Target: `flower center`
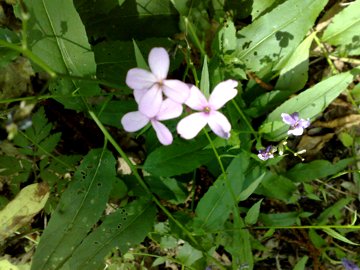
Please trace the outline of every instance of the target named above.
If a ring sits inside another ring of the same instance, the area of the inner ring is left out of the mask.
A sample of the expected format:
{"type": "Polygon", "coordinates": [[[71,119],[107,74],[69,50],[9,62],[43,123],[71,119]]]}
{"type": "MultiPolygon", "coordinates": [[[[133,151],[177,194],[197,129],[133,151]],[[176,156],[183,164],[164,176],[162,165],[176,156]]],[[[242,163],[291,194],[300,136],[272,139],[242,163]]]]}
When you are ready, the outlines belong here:
{"type": "Polygon", "coordinates": [[[208,106],[207,106],[202,110],[207,114],[209,114],[211,110],[212,109],[208,106]]]}

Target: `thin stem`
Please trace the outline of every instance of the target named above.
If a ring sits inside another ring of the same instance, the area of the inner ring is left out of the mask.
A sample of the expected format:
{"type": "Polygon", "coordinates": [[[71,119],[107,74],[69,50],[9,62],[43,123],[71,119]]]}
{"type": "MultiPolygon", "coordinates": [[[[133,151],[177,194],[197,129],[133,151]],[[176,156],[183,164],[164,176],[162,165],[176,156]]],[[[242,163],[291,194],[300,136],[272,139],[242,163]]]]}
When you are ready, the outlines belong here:
{"type": "Polygon", "coordinates": [[[321,42],[317,35],[314,35],[314,39],[315,41],[322,51],[328,63],[333,74],[338,74],[339,72],[336,68],[332,61],[331,60],[329,56],[329,54],[327,50],[321,42]]]}
{"type": "Polygon", "coordinates": [[[184,21],[187,28],[188,28],[192,38],[193,38],[195,44],[198,48],[199,49],[203,59],[204,56],[205,58],[206,52],[202,46],[198,37],[192,25],[192,24],[187,17],[184,17],[184,21]]]}
{"type": "Polygon", "coordinates": [[[257,133],[253,128],[251,124],[243,112],[238,105],[233,99],[232,102],[232,103],[239,114],[244,121],[245,123],[248,127],[258,143],[259,139],[260,140],[257,133]]]}
{"type": "Polygon", "coordinates": [[[23,54],[23,55],[27,57],[36,64],[48,73],[52,78],[56,78],[57,77],[57,73],[54,71],[53,71],[51,67],[46,64],[43,60],[36,55],[32,53],[29,49],[22,47],[24,46],[20,46],[4,41],[5,40],[0,40],[0,45],[19,52],[23,54]]]}

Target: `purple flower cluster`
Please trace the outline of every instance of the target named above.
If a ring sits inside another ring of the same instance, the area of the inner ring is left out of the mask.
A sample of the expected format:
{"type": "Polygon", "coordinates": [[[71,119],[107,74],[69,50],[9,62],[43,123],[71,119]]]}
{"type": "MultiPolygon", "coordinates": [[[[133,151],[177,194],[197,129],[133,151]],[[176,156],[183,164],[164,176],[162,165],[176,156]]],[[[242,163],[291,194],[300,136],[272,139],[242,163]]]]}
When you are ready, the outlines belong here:
{"type": "Polygon", "coordinates": [[[208,124],[213,132],[219,136],[226,139],[230,137],[231,126],[228,120],[222,113],[218,111],[227,102],[237,95],[237,82],[233,80],[228,80],[220,83],[216,86],[208,99],[204,95],[195,85],[188,85],[181,81],[167,79],[170,62],[169,56],[167,52],[164,48],[153,48],[149,54],[148,60],[151,72],[140,68],[129,69],[126,79],[126,84],[135,91],[133,93],[138,106],[138,111],[126,113],[120,121],[127,132],[136,132],[150,123],[154,129],[160,142],[164,145],[168,145],[172,143],[173,139],[171,132],[161,121],[177,118],[182,114],[184,104],[197,112],[187,116],[180,121],[177,126],[177,131],[183,139],[192,139],[208,124]]]}
{"type": "MultiPolygon", "coordinates": [[[[291,113],[293,114],[282,113],[281,116],[284,123],[290,125],[290,127],[287,133],[290,135],[299,136],[303,134],[305,128],[309,127],[310,125],[310,120],[308,119],[303,119],[299,118],[299,113],[297,112],[291,113]]],[[[269,159],[274,158],[274,154],[276,151],[276,147],[274,147],[270,145],[266,148],[258,151],[258,157],[262,160],[266,161],[265,160],[269,159]]]]}

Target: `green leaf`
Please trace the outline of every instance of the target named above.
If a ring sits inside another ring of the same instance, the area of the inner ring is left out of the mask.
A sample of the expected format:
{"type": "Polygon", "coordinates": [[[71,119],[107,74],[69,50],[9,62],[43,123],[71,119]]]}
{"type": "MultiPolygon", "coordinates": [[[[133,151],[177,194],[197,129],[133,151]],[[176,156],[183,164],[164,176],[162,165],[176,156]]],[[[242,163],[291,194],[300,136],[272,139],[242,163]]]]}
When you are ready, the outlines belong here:
{"type": "Polygon", "coordinates": [[[172,203],[177,204],[184,203],[188,196],[188,191],[187,193],[186,187],[174,179],[172,178],[165,178],[159,177],[161,178],[153,177],[146,177],[145,180],[152,192],[159,196],[161,198],[167,200],[172,203]]]}
{"type": "Polygon", "coordinates": [[[142,201],[138,200],[131,203],[124,207],[119,209],[115,212],[105,218],[103,223],[88,236],[74,252],[68,263],[70,267],[69,269],[103,269],[105,264],[104,258],[115,248],[118,248],[123,255],[128,249],[140,243],[152,229],[155,219],[156,213],[156,209],[153,204],[146,201],[142,201]]]}
{"type": "Polygon", "coordinates": [[[245,223],[249,225],[252,225],[256,223],[260,213],[260,207],[263,199],[261,199],[261,200],[254,204],[248,211],[245,217],[245,223]]]}
{"type": "Polygon", "coordinates": [[[195,169],[209,161],[214,158],[212,150],[208,149],[204,150],[203,149],[207,144],[206,138],[202,137],[191,141],[187,141],[175,142],[169,146],[163,146],[159,147],[154,151],[150,153],[145,161],[143,168],[148,172],[155,176],[160,176],[167,177],[187,173],[195,169]]]}
{"type": "Polygon", "coordinates": [[[280,75],[275,87],[277,89],[289,91],[294,92],[303,88],[306,83],[308,78],[309,60],[309,55],[310,47],[317,32],[313,32],[297,47],[284,64],[280,72],[280,75]]]}
{"type": "Polygon", "coordinates": [[[328,223],[330,219],[330,218],[335,216],[335,219],[339,219],[341,215],[341,213],[345,206],[349,204],[353,199],[354,198],[348,197],[346,198],[341,199],[327,208],[321,213],[317,219],[318,225],[323,225],[328,223]]]}
{"type": "Polygon", "coordinates": [[[135,41],[134,39],[133,42],[134,50],[137,66],[139,68],[140,68],[144,69],[149,70],[149,67],[140,50],[135,41]]]}
{"type": "Polygon", "coordinates": [[[184,266],[190,267],[198,260],[203,257],[202,252],[192,247],[189,243],[185,242],[183,246],[180,247],[178,253],[176,257],[184,266]]]}
{"type": "Polygon", "coordinates": [[[347,238],[336,231],[330,228],[323,228],[322,230],[326,233],[334,238],[335,238],[341,241],[351,245],[360,245],[358,244],[353,242],[347,238]]]}
{"type": "Polygon", "coordinates": [[[4,209],[0,211],[0,243],[5,239],[10,236],[22,227],[29,224],[37,213],[42,210],[49,197],[49,189],[47,185],[43,183],[37,183],[24,187],[19,193],[13,200],[8,203],[4,209]]]}
{"type": "Polygon", "coordinates": [[[246,198],[251,194],[246,190],[253,190],[252,183],[259,179],[261,179],[262,175],[260,168],[254,166],[254,164],[249,162],[249,157],[247,153],[242,153],[232,160],[226,171],[227,179],[225,179],[224,175],[221,175],[209,189],[200,201],[196,209],[196,217],[194,221],[195,226],[202,230],[217,230],[222,228],[229,215],[234,209],[234,203],[232,195],[225,181],[229,181],[231,187],[236,198],[238,199],[242,199],[241,193],[242,195],[245,190],[247,195],[243,197],[246,198]]]}
{"type": "Polygon", "coordinates": [[[204,57],[204,58],[202,71],[201,76],[200,88],[202,92],[203,92],[206,97],[209,97],[210,95],[210,88],[209,73],[207,60],[207,56],[204,57]]]}
{"type": "Polygon", "coordinates": [[[253,71],[258,71],[268,65],[272,67],[286,60],[289,55],[299,44],[303,39],[306,34],[313,25],[317,17],[327,2],[326,0],[305,0],[301,1],[295,0],[288,0],[268,13],[260,17],[251,24],[240,30],[237,34],[239,36],[238,41],[237,50],[233,53],[233,57],[244,63],[247,68],[253,71]]]}
{"type": "Polygon", "coordinates": [[[231,52],[235,50],[237,41],[236,36],[236,29],[234,24],[232,20],[227,20],[224,24],[223,26],[218,32],[215,39],[214,40],[212,45],[214,53],[224,53],[228,51],[231,52]]]}
{"type": "Polygon", "coordinates": [[[295,166],[291,169],[285,173],[285,176],[293,181],[298,182],[306,182],[311,181],[315,179],[328,177],[337,173],[344,169],[352,163],[353,163],[355,159],[349,158],[341,160],[334,164],[326,160],[317,160],[307,163],[300,163],[295,166]]]}
{"type": "Polygon", "coordinates": [[[331,24],[326,28],[322,37],[322,42],[327,42],[333,45],[340,47],[340,51],[346,55],[359,55],[360,53],[360,0],[357,0],[352,2],[342,11],[335,16],[334,17],[331,24]]]}
{"type": "Polygon", "coordinates": [[[33,260],[32,269],[41,270],[57,269],[66,262],[76,248],[86,236],[93,226],[99,219],[105,207],[116,176],[115,165],[115,160],[111,153],[104,149],[95,149],[88,153],[75,173],[74,180],[63,194],[55,211],[52,215],[48,225],[42,235],[33,260]]]}
{"type": "Polygon", "coordinates": [[[119,5],[114,4],[110,9],[104,10],[103,5],[103,0],[96,0],[90,2],[86,0],[75,0],[74,4],[81,17],[86,28],[89,39],[97,43],[103,40],[116,40],[131,41],[132,39],[139,40],[143,40],[147,38],[160,37],[167,38],[179,32],[178,25],[178,15],[170,0],[135,0],[121,1],[119,5]]]}
{"type": "Polygon", "coordinates": [[[15,136],[14,141],[15,145],[22,147],[20,152],[27,155],[32,155],[37,156],[48,155],[53,152],[55,148],[60,141],[61,133],[50,134],[53,126],[51,123],[48,123],[43,106],[32,116],[32,126],[25,131],[24,133],[20,133],[15,136]]]}
{"type": "Polygon", "coordinates": [[[285,213],[265,214],[260,214],[259,219],[259,221],[263,223],[266,226],[290,226],[295,224],[299,221],[300,213],[294,212],[285,212],[285,213]]]}
{"type": "Polygon", "coordinates": [[[270,11],[280,4],[286,1],[284,0],[266,0],[268,1],[260,0],[254,0],[253,2],[251,15],[253,21],[265,13],[269,12],[270,11]]]}
{"type": "MultiPolygon", "coordinates": [[[[68,0],[64,1],[40,0],[24,0],[30,14],[30,19],[28,22],[28,28],[29,46],[32,52],[39,57],[56,72],[67,75],[83,77],[89,77],[95,75],[96,67],[93,53],[87,39],[85,29],[75,8],[72,1],[68,0]]],[[[82,95],[87,96],[95,95],[100,93],[100,89],[96,84],[81,80],[66,78],[58,78],[51,82],[50,89],[53,94],[59,95],[70,96],[75,91],[82,95]]],[[[79,110],[86,109],[81,99],[82,98],[66,97],[56,99],[68,108],[79,110]]]]}
{"type": "Polygon", "coordinates": [[[305,270],[306,264],[308,260],[308,256],[305,256],[301,258],[296,264],[293,269],[294,270],[305,270]]]}
{"type": "Polygon", "coordinates": [[[308,118],[313,119],[329,105],[337,96],[341,94],[352,81],[353,76],[350,72],[346,72],[331,77],[319,83],[296,96],[286,101],[272,112],[269,115],[260,128],[260,132],[265,134],[266,139],[277,141],[285,137],[289,126],[281,121],[281,113],[286,113],[290,114],[294,112],[298,112],[301,118],[308,118]]]}

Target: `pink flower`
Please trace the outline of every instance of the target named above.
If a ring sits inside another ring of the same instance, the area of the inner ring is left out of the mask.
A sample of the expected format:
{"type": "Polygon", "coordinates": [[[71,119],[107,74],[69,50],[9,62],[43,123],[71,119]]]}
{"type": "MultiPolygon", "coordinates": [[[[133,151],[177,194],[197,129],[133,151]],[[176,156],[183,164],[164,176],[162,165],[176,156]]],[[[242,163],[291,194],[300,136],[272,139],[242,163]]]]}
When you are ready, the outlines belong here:
{"type": "Polygon", "coordinates": [[[198,111],[182,119],[177,126],[177,130],[181,137],[185,139],[193,139],[200,131],[203,128],[208,124],[215,134],[223,138],[228,139],[230,136],[231,125],[226,117],[218,111],[227,102],[236,96],[237,92],[236,88],[238,84],[235,80],[228,80],[218,84],[214,89],[207,101],[206,97],[203,94],[195,85],[190,88],[190,95],[185,104],[191,108],[198,111]]]}
{"type": "Polygon", "coordinates": [[[310,125],[310,121],[308,118],[307,120],[299,118],[299,113],[297,112],[295,112],[291,114],[283,113],[281,115],[283,122],[289,125],[290,125],[290,129],[288,130],[288,134],[290,135],[292,134],[295,136],[299,136],[303,134],[305,128],[309,127],[310,125]]]}
{"type": "Polygon", "coordinates": [[[182,105],[173,101],[169,99],[167,99],[162,102],[159,110],[155,116],[151,117],[144,114],[140,111],[130,112],[126,114],[122,117],[121,122],[124,128],[128,132],[134,132],[139,130],[144,127],[150,122],[155,131],[158,138],[160,142],[164,145],[169,145],[172,143],[173,139],[172,135],[168,128],[163,124],[159,121],[165,120],[172,119],[177,117],[181,115],[182,111],[182,105]]]}
{"type": "Polygon", "coordinates": [[[166,79],[169,68],[170,62],[169,56],[167,52],[164,48],[154,48],[149,52],[148,60],[151,72],[140,68],[133,68],[128,71],[126,79],[126,83],[130,88],[134,89],[134,96],[139,105],[139,111],[143,114],[150,118],[155,117],[159,112],[163,99],[163,94],[172,100],[180,104],[185,102],[189,95],[189,87],[184,83],[178,80],[168,80],[166,79]]]}

